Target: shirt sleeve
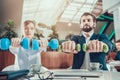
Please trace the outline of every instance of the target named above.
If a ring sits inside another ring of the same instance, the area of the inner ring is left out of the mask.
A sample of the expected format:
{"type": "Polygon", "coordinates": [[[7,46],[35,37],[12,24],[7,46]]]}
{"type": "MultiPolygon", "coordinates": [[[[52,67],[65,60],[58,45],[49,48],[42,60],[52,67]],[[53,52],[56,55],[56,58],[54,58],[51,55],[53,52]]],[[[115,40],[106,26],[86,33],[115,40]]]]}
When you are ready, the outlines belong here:
{"type": "Polygon", "coordinates": [[[46,52],[47,49],[45,48],[40,48],[39,51],[41,51],[42,53],[42,51],[46,52]]]}
{"type": "Polygon", "coordinates": [[[77,45],[78,41],[78,36],[72,36],[70,39],[70,40],[75,42],[77,45]]]}
{"type": "Polygon", "coordinates": [[[17,54],[19,52],[19,48],[18,47],[14,47],[10,46],[9,49],[9,51],[13,54],[17,54]]]}

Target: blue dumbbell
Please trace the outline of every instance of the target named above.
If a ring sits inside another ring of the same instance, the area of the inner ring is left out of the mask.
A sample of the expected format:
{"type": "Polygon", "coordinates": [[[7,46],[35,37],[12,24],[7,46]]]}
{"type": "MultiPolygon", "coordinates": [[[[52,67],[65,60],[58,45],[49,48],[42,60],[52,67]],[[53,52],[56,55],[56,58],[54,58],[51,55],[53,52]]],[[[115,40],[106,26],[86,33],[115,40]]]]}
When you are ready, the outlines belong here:
{"type": "Polygon", "coordinates": [[[36,39],[32,39],[32,49],[35,50],[39,50],[40,45],[38,40],[36,39]]]}
{"type": "Polygon", "coordinates": [[[7,38],[2,38],[0,41],[0,48],[1,50],[5,50],[9,49],[9,45],[11,45],[11,43],[9,39],[7,38]]]}
{"type": "MultiPolygon", "coordinates": [[[[58,49],[59,43],[60,42],[56,39],[51,39],[49,43],[48,44],[49,47],[54,50],[58,49]]],[[[40,46],[39,41],[36,39],[32,39],[32,49],[34,50],[38,50],[40,46]]]]}
{"type": "MultiPolygon", "coordinates": [[[[56,39],[51,39],[49,43],[48,44],[49,47],[54,50],[58,49],[59,45],[59,41],[56,39]]],[[[36,39],[32,39],[32,45],[31,46],[33,50],[39,50],[40,44],[38,40],[36,39]]],[[[23,46],[25,47],[23,48],[28,49],[30,45],[26,46],[26,45],[23,46]]],[[[22,40],[23,44],[22,45],[24,44],[29,40],[25,40],[25,38],[23,42],[22,40]],[[25,43],[24,43],[24,42],[25,42],[25,43]]]]}
{"type": "MultiPolygon", "coordinates": [[[[11,45],[11,41],[7,38],[3,38],[1,39],[0,40],[0,49],[3,50],[8,50],[10,45],[11,45]]],[[[30,44],[30,40],[27,38],[23,38],[23,39],[20,44],[21,44],[23,48],[28,49],[29,49],[30,44]]]]}
{"type": "Polygon", "coordinates": [[[48,44],[49,47],[54,50],[58,49],[59,45],[59,41],[56,39],[51,39],[49,43],[48,44]]]}
{"type": "MultiPolygon", "coordinates": [[[[59,43],[60,42],[56,39],[51,39],[49,43],[48,44],[49,47],[54,50],[58,49],[59,43]]],[[[32,39],[32,49],[34,50],[38,50],[40,46],[39,41],[36,39],[32,39]]]]}
{"type": "MultiPolygon", "coordinates": [[[[33,50],[38,50],[40,46],[39,41],[37,39],[32,39],[32,41],[30,41],[28,38],[24,38],[22,39],[20,44],[24,49],[30,49],[30,45],[33,50]],[[30,44],[31,44],[31,45],[30,44]]],[[[11,43],[10,40],[8,38],[3,38],[0,40],[0,48],[1,50],[8,50],[10,45],[11,45],[11,43]]],[[[49,47],[51,47],[51,49],[53,49],[53,50],[58,49],[59,46],[59,43],[57,39],[51,39],[51,40],[48,45],[49,47]]]]}

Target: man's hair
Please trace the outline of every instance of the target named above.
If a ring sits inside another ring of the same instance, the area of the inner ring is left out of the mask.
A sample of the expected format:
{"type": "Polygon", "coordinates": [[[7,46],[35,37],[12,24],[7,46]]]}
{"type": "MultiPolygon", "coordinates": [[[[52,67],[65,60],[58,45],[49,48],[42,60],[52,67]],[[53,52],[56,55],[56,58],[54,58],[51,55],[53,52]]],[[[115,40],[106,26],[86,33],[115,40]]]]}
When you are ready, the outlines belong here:
{"type": "Polygon", "coordinates": [[[118,43],[120,42],[120,39],[119,39],[115,42],[118,43]]]}
{"type": "Polygon", "coordinates": [[[92,14],[88,12],[84,12],[86,13],[83,13],[80,19],[80,24],[81,22],[81,18],[84,16],[88,16],[89,15],[93,18],[93,22],[97,23],[96,22],[96,17],[92,14]]]}
{"type": "Polygon", "coordinates": [[[36,26],[36,22],[33,20],[27,20],[24,22],[24,26],[26,26],[31,23],[33,23],[34,26],[36,26]]]}

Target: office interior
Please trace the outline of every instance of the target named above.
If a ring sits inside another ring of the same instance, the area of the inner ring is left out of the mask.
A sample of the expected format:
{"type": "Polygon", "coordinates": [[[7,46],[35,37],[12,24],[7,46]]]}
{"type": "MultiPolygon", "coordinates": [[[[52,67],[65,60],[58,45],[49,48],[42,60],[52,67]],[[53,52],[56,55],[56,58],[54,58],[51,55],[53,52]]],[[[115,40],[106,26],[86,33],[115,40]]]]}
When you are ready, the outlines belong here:
{"type": "MultiPolygon", "coordinates": [[[[40,38],[41,36],[41,35],[49,40],[51,37],[49,36],[50,34],[55,35],[51,33],[53,32],[54,30],[56,34],[58,34],[57,38],[61,41],[66,39],[68,36],[73,35],[79,35],[81,32],[79,22],[80,16],[85,12],[89,12],[95,15],[97,19],[97,27],[95,30],[96,33],[104,34],[103,33],[108,35],[109,40],[113,42],[113,44],[116,40],[120,39],[120,27],[119,29],[120,21],[120,0],[0,0],[0,34],[2,34],[2,31],[1,31],[5,26],[7,23],[7,21],[11,21],[10,20],[14,22],[14,26],[10,28],[17,33],[17,36],[20,37],[22,36],[21,33],[23,30],[23,22],[28,19],[36,21],[38,25],[37,26],[36,34],[38,34],[40,38]]],[[[73,54],[60,53],[56,51],[48,51],[44,53],[41,53],[41,57],[42,65],[49,69],[65,69],[69,68],[72,64],[73,58],[73,54]]],[[[15,56],[9,52],[9,50],[3,51],[5,50],[0,50],[0,70],[4,69],[5,67],[13,64],[14,62],[15,56]]],[[[115,52],[110,52],[113,53],[115,52]]]]}

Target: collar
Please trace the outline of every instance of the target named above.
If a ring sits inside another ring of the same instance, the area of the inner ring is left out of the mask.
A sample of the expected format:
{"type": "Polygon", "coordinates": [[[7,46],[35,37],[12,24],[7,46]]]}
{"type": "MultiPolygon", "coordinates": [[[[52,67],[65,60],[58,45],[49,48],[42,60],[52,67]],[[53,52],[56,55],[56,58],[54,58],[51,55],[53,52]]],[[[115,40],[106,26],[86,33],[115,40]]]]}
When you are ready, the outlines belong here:
{"type": "Polygon", "coordinates": [[[82,31],[82,33],[85,38],[89,38],[93,35],[94,31],[93,29],[89,35],[89,37],[86,36],[84,31],[82,31]]]}

